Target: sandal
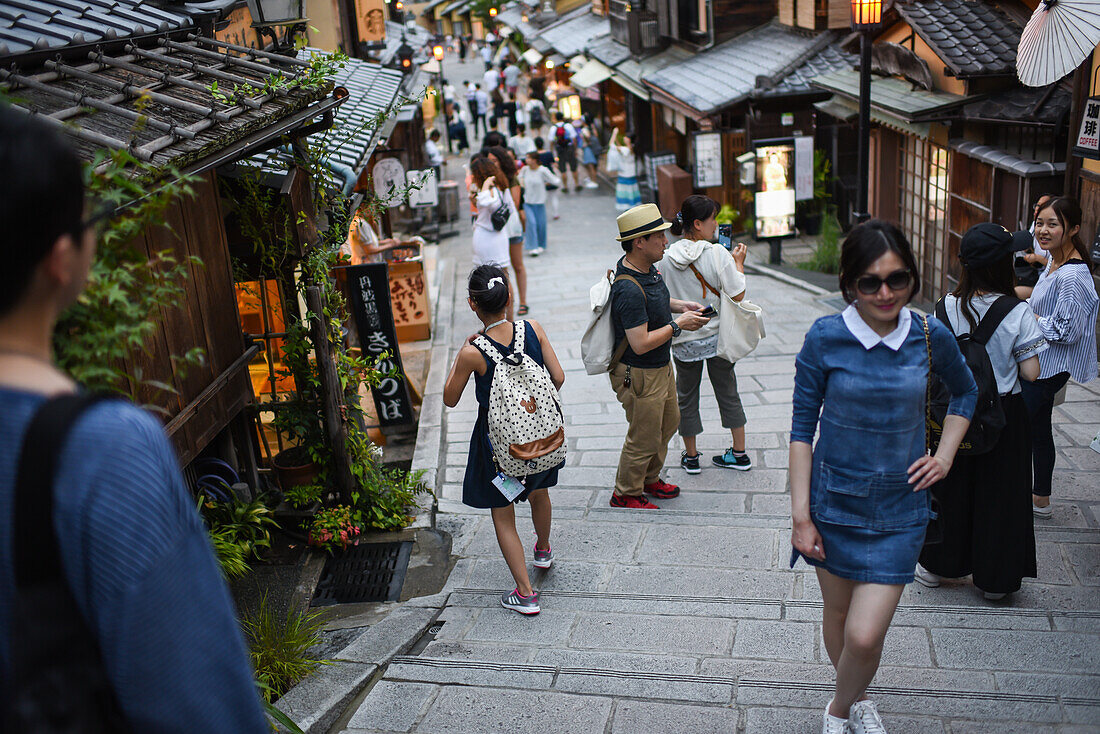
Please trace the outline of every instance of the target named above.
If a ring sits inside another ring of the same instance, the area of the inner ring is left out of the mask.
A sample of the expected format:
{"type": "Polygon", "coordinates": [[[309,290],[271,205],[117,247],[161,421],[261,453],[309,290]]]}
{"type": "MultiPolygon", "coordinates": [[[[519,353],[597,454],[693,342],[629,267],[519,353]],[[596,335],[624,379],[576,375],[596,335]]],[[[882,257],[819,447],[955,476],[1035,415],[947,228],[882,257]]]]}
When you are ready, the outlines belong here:
{"type": "Polygon", "coordinates": [[[525,304],[521,304],[517,310],[517,316],[526,316],[529,312],[529,307],[525,304]]]}

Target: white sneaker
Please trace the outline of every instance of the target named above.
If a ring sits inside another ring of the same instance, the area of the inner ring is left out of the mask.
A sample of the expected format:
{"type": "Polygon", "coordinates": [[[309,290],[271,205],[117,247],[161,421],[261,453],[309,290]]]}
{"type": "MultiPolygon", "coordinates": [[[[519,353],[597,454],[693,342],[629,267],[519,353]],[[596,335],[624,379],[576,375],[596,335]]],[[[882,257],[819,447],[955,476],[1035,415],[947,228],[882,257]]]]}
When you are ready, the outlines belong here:
{"type": "Polygon", "coordinates": [[[983,595],[986,600],[993,601],[998,601],[1004,599],[1007,595],[1007,593],[999,592],[983,592],[983,595]]]}
{"type": "Polygon", "coordinates": [[[1048,519],[1052,517],[1053,511],[1053,506],[1049,504],[1043,508],[1033,504],[1033,513],[1036,518],[1043,519],[1048,519]]]}
{"type": "Polygon", "coordinates": [[[829,711],[832,701],[828,704],[823,715],[823,723],[822,734],[850,734],[849,720],[836,717],[831,715],[829,711]]]}
{"type": "Polygon", "coordinates": [[[594,189],[599,188],[599,184],[595,181],[589,180],[584,184],[584,188],[589,189],[594,189]]]}
{"type": "Polygon", "coordinates": [[[940,586],[942,577],[931,572],[918,563],[914,572],[915,580],[921,584],[929,588],[935,588],[940,586]]]}
{"type": "Polygon", "coordinates": [[[851,734],[887,734],[875,704],[869,700],[862,700],[853,704],[850,709],[850,716],[848,723],[851,734]]]}

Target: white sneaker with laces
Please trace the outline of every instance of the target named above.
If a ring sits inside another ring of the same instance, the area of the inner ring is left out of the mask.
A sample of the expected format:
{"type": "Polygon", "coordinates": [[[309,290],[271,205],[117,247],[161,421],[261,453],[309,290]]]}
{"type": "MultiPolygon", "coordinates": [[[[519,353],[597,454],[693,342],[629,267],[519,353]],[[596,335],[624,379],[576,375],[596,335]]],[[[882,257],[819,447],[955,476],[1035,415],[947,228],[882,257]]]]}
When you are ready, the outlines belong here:
{"type": "Polygon", "coordinates": [[[831,700],[824,712],[822,734],[850,734],[849,720],[833,716],[829,712],[832,702],[831,700]]]}
{"type": "Polygon", "coordinates": [[[942,578],[938,575],[931,572],[918,563],[914,572],[915,580],[921,584],[929,588],[935,588],[940,586],[942,578]]]}
{"type": "Polygon", "coordinates": [[[869,699],[855,702],[850,709],[850,716],[848,723],[851,734],[887,734],[886,730],[877,710],[877,706],[869,699]]]}

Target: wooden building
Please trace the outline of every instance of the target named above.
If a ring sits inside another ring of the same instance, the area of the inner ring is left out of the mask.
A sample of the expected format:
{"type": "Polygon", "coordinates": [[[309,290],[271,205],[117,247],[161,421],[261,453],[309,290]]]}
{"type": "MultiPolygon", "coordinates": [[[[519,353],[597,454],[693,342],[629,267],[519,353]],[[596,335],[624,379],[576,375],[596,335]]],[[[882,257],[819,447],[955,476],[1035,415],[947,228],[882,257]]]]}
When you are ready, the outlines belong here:
{"type": "MultiPolygon", "coordinates": [[[[135,6],[150,13],[150,27],[162,26],[156,35],[111,36],[108,43],[71,33],[84,12],[74,5],[69,18],[59,12],[50,18],[58,35],[69,29],[68,42],[51,47],[49,58],[40,59],[34,42],[25,54],[8,46],[0,60],[0,82],[25,110],[55,124],[71,138],[85,161],[104,148],[123,149],[155,167],[173,166],[198,177],[194,196],[171,203],[164,225],[149,226],[132,244],[141,253],[168,252],[189,266],[181,306],[154,315],[156,326],[143,352],[134,352],[124,366],[128,372],[172,386],[174,393],[144,389],[137,400],[157,405],[166,414],[166,427],[183,464],[212,453],[236,465],[242,476],[255,476],[257,439],[246,407],[255,400],[248,370],[262,348],[246,339],[238,309],[225,211],[219,192],[219,168],[330,125],[333,111],[347,99],[347,90],[320,79],[297,84],[310,76],[307,62],[216,40],[191,16],[180,14],[170,29],[163,26],[162,10],[135,6]],[[184,372],[175,369],[172,357],[198,347],[205,352],[205,362],[184,372]],[[211,88],[216,81],[221,89],[251,85],[251,94],[219,93],[211,88]],[[264,93],[265,83],[282,78],[264,93]]],[[[308,205],[309,195],[302,175],[287,183],[286,194],[296,211],[308,205]]]]}

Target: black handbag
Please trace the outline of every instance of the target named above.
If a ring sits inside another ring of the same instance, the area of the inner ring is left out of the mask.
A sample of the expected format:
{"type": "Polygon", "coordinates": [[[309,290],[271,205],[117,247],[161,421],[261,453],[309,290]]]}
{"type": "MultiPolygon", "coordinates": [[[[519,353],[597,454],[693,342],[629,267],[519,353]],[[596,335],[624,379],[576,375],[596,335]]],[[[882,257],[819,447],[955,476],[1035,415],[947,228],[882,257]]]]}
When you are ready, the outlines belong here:
{"type": "MultiPolygon", "coordinates": [[[[926,443],[926,451],[931,451],[932,439],[932,425],[931,402],[932,360],[928,319],[925,315],[922,320],[926,346],[928,369],[925,400],[926,410],[925,425],[926,443]]],[[[944,539],[940,503],[932,492],[932,488],[928,488],[930,503],[930,514],[924,542],[925,546],[942,543],[944,539]]]]}
{"type": "Polygon", "coordinates": [[[491,213],[491,223],[495,231],[501,231],[506,225],[510,217],[511,212],[506,199],[501,193],[501,205],[491,213]]]}
{"type": "Polygon", "coordinates": [[[2,713],[3,730],[31,734],[119,734],[130,732],[103,665],[100,649],[68,586],[62,566],[53,519],[53,483],[60,453],[71,427],[83,412],[104,397],[92,395],[67,395],[47,401],[33,418],[24,438],[15,484],[13,519],[15,590],[11,621],[11,685],[7,710],[2,713]]]}

